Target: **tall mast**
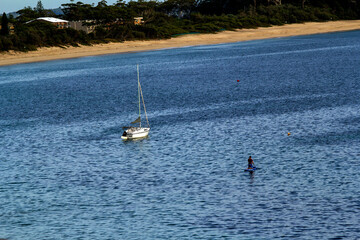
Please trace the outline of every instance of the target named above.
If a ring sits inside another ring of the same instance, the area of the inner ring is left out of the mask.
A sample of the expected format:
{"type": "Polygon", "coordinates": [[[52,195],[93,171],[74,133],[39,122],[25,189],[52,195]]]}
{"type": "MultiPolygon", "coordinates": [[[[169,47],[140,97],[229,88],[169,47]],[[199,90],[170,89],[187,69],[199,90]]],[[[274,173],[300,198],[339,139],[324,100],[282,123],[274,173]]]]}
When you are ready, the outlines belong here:
{"type": "Polygon", "coordinates": [[[137,69],[138,85],[138,97],[139,111],[139,115],[140,122],[139,124],[141,129],[141,109],[140,96],[141,86],[140,88],[139,73],[139,66],[137,63],[137,69]]]}
{"type": "Polygon", "coordinates": [[[140,90],[143,106],[145,115],[148,128],[150,128],[150,127],[146,111],[146,109],[143,96],[141,85],[140,86],[140,90]]]}

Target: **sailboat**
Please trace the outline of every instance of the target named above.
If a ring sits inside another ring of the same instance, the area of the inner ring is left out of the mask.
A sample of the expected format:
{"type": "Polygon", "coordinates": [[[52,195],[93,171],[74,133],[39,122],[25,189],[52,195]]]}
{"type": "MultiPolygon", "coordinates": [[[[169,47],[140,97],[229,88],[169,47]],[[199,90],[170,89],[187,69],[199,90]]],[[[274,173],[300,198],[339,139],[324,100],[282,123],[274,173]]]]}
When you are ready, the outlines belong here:
{"type": "Polygon", "coordinates": [[[126,140],[130,140],[142,138],[147,137],[149,133],[150,129],[150,127],[147,115],[142,91],[139,78],[139,65],[137,65],[137,69],[138,87],[138,99],[139,115],[137,119],[134,121],[130,123],[133,124],[139,124],[138,126],[124,127],[126,129],[123,133],[121,137],[122,139],[126,140]],[[148,127],[143,127],[142,125],[141,112],[141,100],[142,102],[143,108],[145,115],[147,126],[148,127]]]}

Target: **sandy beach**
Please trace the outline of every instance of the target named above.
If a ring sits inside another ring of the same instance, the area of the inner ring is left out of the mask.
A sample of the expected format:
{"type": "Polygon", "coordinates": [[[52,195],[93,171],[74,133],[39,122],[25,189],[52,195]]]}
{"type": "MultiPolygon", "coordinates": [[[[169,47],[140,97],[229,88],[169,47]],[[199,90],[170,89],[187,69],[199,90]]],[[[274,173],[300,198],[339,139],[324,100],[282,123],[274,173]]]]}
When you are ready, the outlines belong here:
{"type": "Polygon", "coordinates": [[[315,34],[342,31],[360,30],[360,20],[351,20],[349,21],[319,22],[314,22],[299,24],[289,24],[287,25],[253,29],[242,29],[234,31],[225,31],[214,34],[193,34],[185,35],[165,40],[129,41],[122,43],[117,43],[99,44],[91,46],[72,47],[62,48],[57,47],[41,48],[38,50],[25,53],[12,51],[0,54],[0,66],[43,61],[81,57],[108,54],[146,51],[158,49],[173,48],[189,46],[217,44],[262,39],[303,35],[315,34]]]}

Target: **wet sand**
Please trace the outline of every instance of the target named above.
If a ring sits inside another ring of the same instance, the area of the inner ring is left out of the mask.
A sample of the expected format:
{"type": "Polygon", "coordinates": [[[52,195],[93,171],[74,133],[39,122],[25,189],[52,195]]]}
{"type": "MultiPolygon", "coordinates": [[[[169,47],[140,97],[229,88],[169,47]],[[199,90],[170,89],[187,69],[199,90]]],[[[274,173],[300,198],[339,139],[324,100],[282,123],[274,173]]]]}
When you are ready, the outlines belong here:
{"type": "Polygon", "coordinates": [[[121,43],[117,43],[99,44],[91,46],[70,47],[64,48],[57,47],[41,48],[36,51],[26,52],[28,53],[9,51],[11,52],[0,53],[0,66],[24,63],[36,62],[52,60],[73,58],[109,54],[147,51],[159,49],[174,48],[201,45],[206,45],[244,41],[282,37],[305,35],[343,31],[360,30],[360,20],[351,20],[347,21],[319,22],[313,22],[298,24],[289,24],[281,26],[265,27],[254,29],[241,29],[234,31],[225,31],[214,34],[190,34],[163,40],[129,41],[121,43]]]}

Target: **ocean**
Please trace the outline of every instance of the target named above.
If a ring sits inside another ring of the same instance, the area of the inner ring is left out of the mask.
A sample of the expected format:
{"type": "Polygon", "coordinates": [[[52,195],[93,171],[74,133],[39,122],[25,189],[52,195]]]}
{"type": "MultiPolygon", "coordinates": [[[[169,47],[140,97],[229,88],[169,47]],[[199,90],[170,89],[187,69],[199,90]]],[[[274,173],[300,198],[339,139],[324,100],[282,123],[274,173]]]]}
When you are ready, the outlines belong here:
{"type": "Polygon", "coordinates": [[[0,67],[0,237],[11,240],[34,239],[273,239],[360,239],[360,31],[334,33],[152,51],[78,58],[0,67]],[[121,140],[122,128],[138,117],[136,64],[140,66],[140,80],[151,128],[148,138],[136,141],[121,140]],[[259,170],[252,174],[244,172],[250,154],[259,170]]]}

